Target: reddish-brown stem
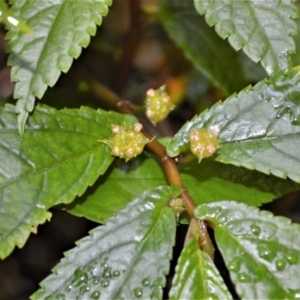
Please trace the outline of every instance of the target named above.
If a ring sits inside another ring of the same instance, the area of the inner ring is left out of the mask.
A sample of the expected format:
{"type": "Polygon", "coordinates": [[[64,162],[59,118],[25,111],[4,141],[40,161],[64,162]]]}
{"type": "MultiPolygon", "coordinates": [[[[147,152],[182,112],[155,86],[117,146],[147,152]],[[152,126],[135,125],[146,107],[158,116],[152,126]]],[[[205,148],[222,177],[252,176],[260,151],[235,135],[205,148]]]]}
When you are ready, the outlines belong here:
{"type": "MultiPolygon", "coordinates": [[[[171,158],[167,155],[166,148],[157,140],[153,138],[150,134],[143,130],[143,134],[151,141],[145,145],[161,162],[165,172],[168,181],[170,185],[178,186],[181,190],[181,196],[184,201],[185,207],[188,214],[191,219],[190,228],[190,232],[199,232],[199,246],[207,253],[213,258],[214,247],[213,246],[207,231],[206,224],[201,220],[196,220],[194,216],[194,211],[196,207],[195,203],[190,196],[188,192],[184,186],[177,168],[176,162],[171,158]],[[198,221],[197,230],[195,228],[195,222],[198,221]]],[[[135,110],[131,102],[122,99],[117,95],[102,85],[96,82],[92,82],[90,85],[90,89],[97,95],[103,99],[117,110],[122,113],[129,114],[133,114],[135,110]]]]}

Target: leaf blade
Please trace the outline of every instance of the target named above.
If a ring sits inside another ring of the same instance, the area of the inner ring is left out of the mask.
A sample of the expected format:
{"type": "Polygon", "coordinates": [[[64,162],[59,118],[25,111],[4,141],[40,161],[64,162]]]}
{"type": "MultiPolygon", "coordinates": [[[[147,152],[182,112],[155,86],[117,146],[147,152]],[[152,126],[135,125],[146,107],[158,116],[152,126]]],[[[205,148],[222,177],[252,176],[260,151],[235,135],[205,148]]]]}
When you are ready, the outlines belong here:
{"type": "Polygon", "coordinates": [[[34,34],[30,35],[22,33],[15,29],[10,30],[6,38],[10,40],[8,44],[8,51],[11,53],[9,57],[8,64],[13,66],[11,73],[12,80],[16,82],[14,98],[19,99],[17,104],[16,111],[19,115],[18,120],[20,134],[23,134],[25,123],[29,113],[33,110],[35,97],[41,98],[49,85],[53,87],[62,72],[67,72],[72,64],[73,58],[78,58],[81,52],[81,47],[85,47],[89,44],[90,36],[95,34],[96,30],[96,24],[101,25],[102,17],[107,13],[110,0],[97,0],[75,1],[64,0],[40,1],[38,6],[34,1],[21,1],[11,0],[10,2],[13,6],[11,10],[16,16],[21,15],[25,22],[32,30],[34,34]]]}
{"type": "Polygon", "coordinates": [[[69,298],[76,298],[80,292],[80,287],[75,284],[80,278],[76,276],[76,269],[81,268],[86,278],[84,285],[90,287],[84,297],[91,298],[94,289],[100,292],[103,299],[137,299],[142,297],[160,299],[162,295],[161,287],[165,284],[164,275],[168,272],[169,266],[168,258],[171,259],[176,227],[176,222],[174,214],[166,205],[169,198],[180,194],[180,190],[175,187],[165,186],[147,191],[135,199],[115,217],[108,220],[106,224],[92,231],[92,235],[79,241],[78,247],[68,252],[66,257],[55,269],[56,274],[49,276],[42,284],[43,288],[33,295],[32,300],[62,294],[69,298]],[[109,280],[109,284],[101,286],[101,280],[109,280]],[[95,277],[100,279],[93,286],[92,281],[95,277]],[[119,272],[118,276],[113,276],[115,270],[119,272]],[[111,272],[111,277],[106,276],[106,272],[111,272]],[[73,286],[68,292],[64,289],[73,286]]]}
{"type": "Polygon", "coordinates": [[[227,38],[235,50],[243,49],[246,54],[255,62],[261,61],[263,66],[269,75],[273,74],[281,70],[286,71],[290,66],[290,53],[295,51],[295,45],[291,36],[297,32],[295,23],[293,22],[292,18],[297,16],[297,8],[292,2],[288,1],[236,1],[230,2],[222,0],[223,1],[194,0],[195,6],[200,14],[206,14],[205,19],[210,26],[214,26],[218,34],[223,38],[227,38]]]}
{"type": "Polygon", "coordinates": [[[169,156],[175,156],[189,148],[189,133],[192,128],[197,128],[216,126],[220,129],[219,136],[220,146],[215,156],[210,158],[226,164],[231,164],[257,170],[266,174],[272,174],[281,178],[289,177],[296,182],[300,182],[299,153],[300,145],[298,145],[300,132],[299,121],[299,104],[300,86],[299,82],[300,74],[298,67],[286,73],[279,73],[268,81],[262,81],[252,88],[248,87],[237,95],[232,95],[222,103],[218,103],[209,110],[193,118],[190,122],[186,123],[169,143],[167,149],[169,156]]]}
{"type": "Polygon", "coordinates": [[[88,186],[93,184],[100,174],[104,173],[113,160],[109,150],[102,144],[98,142],[98,138],[107,138],[110,134],[110,123],[123,124],[123,123],[134,124],[135,119],[130,117],[103,111],[95,111],[89,108],[56,110],[45,106],[37,107],[36,112],[28,119],[27,131],[23,138],[19,137],[14,106],[5,106],[0,115],[0,203],[1,207],[0,230],[0,257],[4,258],[12,251],[15,245],[22,247],[30,233],[31,229],[35,231],[37,226],[50,217],[47,210],[54,205],[62,203],[69,203],[78,195],[82,195],[88,186]]]}
{"type": "MultiPolygon", "coordinates": [[[[230,199],[256,206],[269,202],[281,196],[294,191],[299,190],[299,185],[291,181],[283,180],[273,176],[268,176],[256,171],[252,171],[242,168],[223,164],[209,160],[204,160],[201,164],[201,173],[197,164],[192,163],[180,166],[179,170],[184,185],[197,205],[204,203],[219,201],[226,199],[230,199]]],[[[57,208],[65,210],[74,215],[87,218],[99,223],[103,223],[108,218],[114,215],[134,198],[145,190],[167,184],[164,173],[160,166],[153,158],[149,158],[142,155],[134,160],[125,163],[121,160],[117,160],[113,163],[108,171],[81,197],[74,200],[71,204],[65,205],[61,205],[57,208]]]]}
{"type": "Polygon", "coordinates": [[[237,292],[241,298],[264,299],[284,298],[293,299],[298,297],[300,291],[299,284],[296,279],[299,275],[300,266],[299,255],[300,250],[298,241],[300,228],[298,224],[291,224],[291,220],[281,217],[275,217],[270,213],[266,211],[260,211],[256,208],[248,206],[231,201],[225,201],[217,203],[205,204],[197,208],[195,212],[196,217],[207,220],[215,230],[215,236],[217,244],[221,252],[233,282],[235,283],[237,292]]]}
{"type": "Polygon", "coordinates": [[[218,271],[208,255],[199,249],[197,236],[194,236],[184,248],[180,256],[179,261],[176,267],[176,272],[169,295],[170,299],[221,299],[233,299],[218,271]]]}
{"type": "Polygon", "coordinates": [[[174,41],[183,51],[183,52],[192,63],[209,77],[215,85],[220,86],[223,91],[228,94],[238,91],[245,86],[245,80],[240,60],[236,53],[227,42],[218,37],[214,30],[207,26],[203,18],[196,12],[192,2],[187,1],[183,2],[177,1],[163,1],[160,8],[158,16],[162,24],[174,41]]]}

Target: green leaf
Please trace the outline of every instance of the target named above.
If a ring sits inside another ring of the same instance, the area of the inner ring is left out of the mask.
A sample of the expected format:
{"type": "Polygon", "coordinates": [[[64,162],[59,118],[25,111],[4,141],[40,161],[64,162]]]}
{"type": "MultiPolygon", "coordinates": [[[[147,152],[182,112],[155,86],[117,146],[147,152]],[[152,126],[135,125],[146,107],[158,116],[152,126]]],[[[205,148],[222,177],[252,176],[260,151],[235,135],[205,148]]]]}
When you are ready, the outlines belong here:
{"type": "Polygon", "coordinates": [[[270,174],[283,178],[287,176],[296,182],[300,182],[300,92],[300,69],[296,68],[287,73],[279,73],[268,81],[262,81],[253,88],[249,87],[240,92],[237,96],[233,95],[223,103],[218,103],[209,110],[193,118],[190,122],[186,123],[169,143],[167,147],[168,154],[173,157],[189,149],[189,133],[192,128],[199,129],[203,127],[208,128],[214,126],[219,129],[219,148],[212,158],[223,163],[228,163],[270,174]]]}
{"type": "Polygon", "coordinates": [[[24,33],[31,34],[33,34],[32,30],[27,26],[25,22],[18,17],[16,17],[14,13],[10,11],[6,2],[3,1],[5,0],[0,0],[0,21],[4,23],[8,28],[16,28],[24,33]]]}
{"type": "Polygon", "coordinates": [[[155,189],[149,190],[140,195],[115,217],[110,218],[105,225],[97,228],[91,232],[91,236],[84,238],[77,243],[78,247],[68,252],[66,256],[54,270],[54,273],[41,283],[42,289],[33,294],[32,299],[56,299],[60,297],[67,299],[162,299],[162,287],[166,284],[164,275],[168,273],[170,260],[172,255],[172,248],[175,239],[176,223],[174,212],[166,204],[169,199],[180,194],[180,190],[175,187],[164,186],[155,189]]]}
{"type": "MultiPolygon", "coordinates": [[[[296,48],[296,53],[295,53],[291,56],[292,60],[294,66],[300,65],[300,19],[296,17],[295,22],[297,26],[297,34],[293,36],[295,42],[296,48]]],[[[298,16],[300,13],[300,3],[298,2],[295,3],[295,4],[298,10],[298,16]]]]}
{"type": "MultiPolygon", "coordinates": [[[[198,165],[192,162],[185,165],[179,165],[179,169],[183,182],[196,204],[206,203],[230,199],[256,206],[269,202],[283,195],[293,191],[299,190],[300,186],[292,181],[287,181],[273,176],[269,176],[256,171],[252,171],[239,167],[231,166],[208,160],[204,160],[201,164],[201,171],[200,173],[198,165]]],[[[147,189],[167,184],[164,173],[159,164],[152,158],[146,158],[143,154],[135,159],[126,163],[122,160],[116,160],[109,169],[84,195],[67,205],[60,205],[58,208],[66,210],[70,213],[79,216],[83,216],[96,222],[102,223],[108,218],[112,216],[127,205],[132,199],[147,189]]]]}
{"type": "Polygon", "coordinates": [[[16,82],[14,98],[19,99],[17,104],[16,111],[18,114],[19,133],[23,134],[25,123],[29,113],[33,110],[35,97],[41,98],[48,86],[53,86],[59,77],[61,72],[67,72],[72,64],[73,58],[78,58],[81,52],[81,47],[87,47],[90,40],[90,35],[95,35],[96,31],[96,24],[100,25],[102,21],[102,16],[107,14],[111,0],[87,0],[81,1],[65,0],[43,1],[29,1],[9,0],[13,6],[11,11],[17,16],[21,16],[26,23],[33,31],[32,35],[25,34],[16,29],[11,29],[7,35],[7,39],[11,39],[8,44],[8,49],[11,53],[8,62],[8,64],[13,66],[11,74],[12,80],[16,82]]]}
{"type": "Polygon", "coordinates": [[[167,184],[164,173],[158,163],[153,159],[147,159],[142,155],[126,163],[122,160],[116,160],[115,162],[104,176],[99,178],[98,180],[82,197],[78,198],[69,205],[61,205],[57,208],[64,209],[77,216],[83,216],[96,222],[102,223],[108,218],[116,214],[121,209],[125,207],[132,199],[146,190],[152,188],[167,184]]]}
{"type": "Polygon", "coordinates": [[[182,179],[185,186],[188,190],[194,201],[198,204],[220,201],[224,199],[229,199],[255,206],[259,206],[263,203],[269,202],[281,196],[300,189],[300,185],[294,182],[281,179],[274,176],[262,174],[261,172],[253,171],[240,167],[223,164],[209,160],[204,160],[201,164],[200,169],[198,164],[194,162],[184,165],[179,168],[182,179]]]}
{"type": "Polygon", "coordinates": [[[194,236],[190,242],[186,245],[181,254],[176,268],[176,272],[169,295],[170,299],[183,299],[187,300],[202,299],[232,299],[232,297],[223,281],[223,280],[211,259],[209,255],[199,249],[198,240],[197,236],[194,236]]]}
{"type": "Polygon", "coordinates": [[[291,1],[283,0],[273,1],[275,0],[257,1],[234,1],[220,0],[216,1],[204,0],[194,0],[195,6],[200,14],[205,14],[205,19],[210,26],[214,26],[217,33],[224,39],[228,37],[229,42],[235,50],[242,49],[253,61],[257,62],[261,60],[263,66],[269,75],[273,74],[281,70],[286,71],[290,66],[290,53],[295,51],[295,46],[292,35],[297,33],[296,23],[291,19],[297,16],[297,8],[291,1]]]}
{"type": "Polygon", "coordinates": [[[227,94],[241,90],[245,85],[245,81],[242,68],[241,63],[237,54],[228,43],[220,38],[213,29],[207,26],[203,17],[199,16],[194,7],[192,2],[186,1],[163,1],[158,15],[161,22],[169,34],[187,57],[197,68],[201,70],[218,86],[227,94]]]}
{"type": "Polygon", "coordinates": [[[220,250],[226,265],[229,270],[232,281],[235,284],[238,295],[243,299],[295,299],[300,297],[300,288],[299,284],[300,268],[300,226],[297,224],[291,224],[291,220],[281,217],[274,217],[270,212],[264,211],[260,211],[256,208],[231,201],[225,201],[221,202],[201,205],[194,211],[197,218],[206,220],[214,229],[216,242],[220,250]]]}
{"type": "Polygon", "coordinates": [[[15,107],[11,105],[1,109],[0,118],[0,242],[0,257],[4,258],[12,251],[15,245],[22,248],[31,231],[36,231],[37,225],[43,223],[49,216],[47,209],[54,205],[61,203],[69,203],[78,195],[82,195],[88,186],[94,184],[99,175],[104,173],[113,160],[107,147],[97,141],[108,137],[111,133],[109,124],[133,124],[136,120],[132,117],[104,111],[96,111],[88,108],[56,110],[45,106],[37,107],[34,113],[28,120],[25,133],[22,139],[19,134],[16,120],[15,107]]]}

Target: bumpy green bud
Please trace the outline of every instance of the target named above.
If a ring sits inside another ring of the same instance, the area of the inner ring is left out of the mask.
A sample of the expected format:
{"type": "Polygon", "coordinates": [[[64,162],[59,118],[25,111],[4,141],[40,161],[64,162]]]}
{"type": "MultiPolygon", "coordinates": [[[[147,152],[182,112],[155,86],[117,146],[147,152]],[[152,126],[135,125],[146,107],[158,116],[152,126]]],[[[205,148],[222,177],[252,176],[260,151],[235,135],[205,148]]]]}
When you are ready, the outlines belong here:
{"type": "Polygon", "coordinates": [[[137,156],[143,151],[144,147],[150,140],[144,136],[141,132],[143,127],[141,123],[137,123],[132,127],[124,127],[117,125],[112,124],[111,126],[112,136],[107,140],[102,140],[98,141],[107,145],[111,150],[111,154],[118,157],[123,158],[127,161],[132,158],[137,156]]]}
{"type": "Polygon", "coordinates": [[[148,118],[154,125],[160,121],[161,121],[167,117],[171,110],[172,111],[175,107],[175,106],[171,101],[171,97],[167,94],[165,86],[163,86],[156,90],[150,88],[147,92],[147,96],[145,101],[146,111],[146,115],[148,118]]]}
{"type": "Polygon", "coordinates": [[[179,219],[180,215],[185,209],[184,200],[180,197],[172,197],[168,202],[169,207],[172,209],[175,214],[177,219],[179,219]]]}
{"type": "Polygon", "coordinates": [[[218,137],[219,129],[217,126],[213,126],[209,128],[202,128],[198,130],[193,128],[191,129],[190,134],[190,146],[191,150],[197,157],[199,161],[199,162],[204,158],[206,158],[212,156],[217,150],[219,146],[219,141],[218,137]]]}

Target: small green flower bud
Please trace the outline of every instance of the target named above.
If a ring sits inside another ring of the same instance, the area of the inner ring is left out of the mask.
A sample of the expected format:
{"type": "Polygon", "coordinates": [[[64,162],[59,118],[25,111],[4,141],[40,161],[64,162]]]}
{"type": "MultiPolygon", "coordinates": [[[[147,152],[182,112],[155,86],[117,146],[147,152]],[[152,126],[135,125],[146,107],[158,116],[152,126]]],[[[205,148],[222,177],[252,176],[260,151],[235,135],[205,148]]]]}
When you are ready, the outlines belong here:
{"type": "Polygon", "coordinates": [[[217,126],[213,126],[209,128],[202,128],[198,130],[193,128],[191,129],[190,134],[190,146],[192,153],[194,153],[197,157],[199,161],[199,162],[204,158],[206,158],[212,156],[217,150],[219,146],[219,141],[218,137],[219,129],[217,126]]]}
{"type": "Polygon", "coordinates": [[[181,213],[186,210],[185,209],[184,200],[180,197],[172,197],[168,202],[168,206],[172,209],[175,214],[177,219],[179,218],[181,213]]]}
{"type": "Polygon", "coordinates": [[[118,125],[112,124],[111,126],[112,136],[107,140],[100,140],[99,142],[106,144],[111,150],[111,154],[114,156],[117,156],[121,158],[125,158],[126,161],[138,155],[142,152],[144,147],[150,140],[144,136],[141,132],[143,125],[137,122],[134,126],[130,127],[123,127],[118,125]]]}
{"type": "Polygon", "coordinates": [[[167,117],[171,110],[172,111],[175,107],[175,106],[171,101],[171,97],[167,94],[165,86],[163,86],[156,90],[151,89],[147,91],[147,96],[145,101],[146,109],[146,115],[148,118],[154,125],[160,121],[161,121],[167,117]]]}

